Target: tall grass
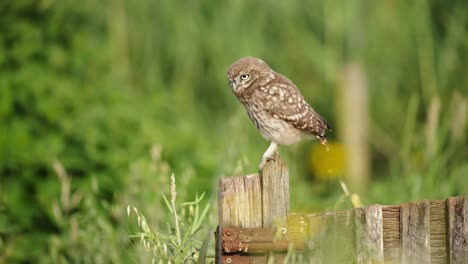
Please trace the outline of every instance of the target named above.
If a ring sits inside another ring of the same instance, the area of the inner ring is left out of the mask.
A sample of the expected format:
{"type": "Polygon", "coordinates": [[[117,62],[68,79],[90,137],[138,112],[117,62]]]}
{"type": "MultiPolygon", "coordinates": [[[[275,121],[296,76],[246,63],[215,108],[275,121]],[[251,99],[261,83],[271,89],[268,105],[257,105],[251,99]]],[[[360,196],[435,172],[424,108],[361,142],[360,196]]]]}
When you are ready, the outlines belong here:
{"type": "MultiPolygon", "coordinates": [[[[167,225],[168,231],[154,230],[148,223],[144,215],[135,207],[127,206],[127,215],[134,214],[137,218],[138,225],[141,229],[141,231],[130,237],[139,239],[147,252],[151,254],[151,263],[205,263],[207,258],[208,248],[209,243],[212,239],[212,230],[201,225],[206,221],[210,203],[208,203],[203,207],[200,205],[205,193],[200,196],[196,195],[195,200],[191,202],[181,203],[180,206],[176,205],[176,199],[177,195],[176,188],[175,176],[171,175],[171,195],[170,200],[163,196],[166,207],[168,221],[167,225]],[[206,232],[205,235],[200,236],[200,231],[206,232]],[[169,215],[174,216],[171,220],[169,215]]],[[[211,257],[213,261],[213,249],[210,249],[211,257]]]]}

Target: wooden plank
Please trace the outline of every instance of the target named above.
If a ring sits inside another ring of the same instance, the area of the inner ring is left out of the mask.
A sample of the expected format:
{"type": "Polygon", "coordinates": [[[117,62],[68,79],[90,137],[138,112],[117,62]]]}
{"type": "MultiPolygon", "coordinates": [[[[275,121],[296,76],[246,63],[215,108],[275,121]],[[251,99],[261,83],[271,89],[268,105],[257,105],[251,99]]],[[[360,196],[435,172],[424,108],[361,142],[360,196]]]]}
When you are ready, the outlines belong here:
{"type": "Polygon", "coordinates": [[[378,205],[371,205],[364,208],[359,208],[355,209],[356,243],[356,255],[358,263],[383,263],[384,259],[383,228],[383,221],[382,206],[378,205]]]}
{"type": "Polygon", "coordinates": [[[250,228],[251,227],[262,227],[262,216],[260,212],[262,211],[260,178],[258,174],[251,174],[251,175],[221,178],[219,184],[219,192],[218,196],[219,206],[219,221],[221,226],[238,227],[250,228]]]}
{"type": "Polygon", "coordinates": [[[337,210],[315,214],[303,215],[307,217],[307,228],[308,232],[305,236],[307,240],[305,245],[306,251],[306,258],[308,259],[308,263],[348,263],[350,260],[355,258],[354,245],[355,238],[354,233],[354,210],[337,210]]]}
{"type": "Polygon", "coordinates": [[[287,166],[282,162],[278,155],[276,155],[274,160],[268,161],[261,172],[262,214],[263,219],[261,224],[265,228],[275,227],[277,225],[286,226],[287,222],[287,217],[289,210],[289,174],[287,166]]]}
{"type": "Polygon", "coordinates": [[[421,264],[430,263],[431,259],[430,248],[430,201],[422,201],[417,203],[403,204],[401,207],[400,215],[401,233],[401,243],[402,263],[414,264],[421,263],[421,264]]]}
{"type": "Polygon", "coordinates": [[[430,201],[430,243],[431,263],[443,264],[447,263],[447,252],[446,221],[446,214],[445,201],[443,200],[430,201]]]}
{"type": "Polygon", "coordinates": [[[385,263],[396,263],[400,262],[400,246],[401,242],[400,235],[400,206],[385,206],[382,208],[383,226],[383,233],[384,255],[384,259],[385,263]]]}
{"type": "Polygon", "coordinates": [[[449,259],[450,263],[463,264],[468,262],[468,197],[455,197],[447,199],[448,215],[448,230],[449,254],[449,259]]]}
{"type": "Polygon", "coordinates": [[[332,234],[330,230],[333,222],[333,218],[332,212],[323,212],[321,213],[307,215],[308,221],[307,227],[308,231],[306,236],[308,240],[307,241],[306,245],[309,263],[315,263],[319,264],[324,263],[331,263],[326,260],[331,256],[329,253],[334,251],[334,240],[332,234]]]}
{"type": "Polygon", "coordinates": [[[350,259],[355,259],[355,223],[354,225],[355,211],[353,210],[338,210],[333,212],[333,222],[330,231],[332,232],[333,246],[334,250],[332,252],[328,252],[328,255],[325,263],[348,263],[350,259]]]}
{"type": "Polygon", "coordinates": [[[309,237],[307,236],[308,230],[308,216],[304,214],[298,213],[293,213],[287,216],[287,227],[289,239],[291,241],[305,241],[309,237]]]}

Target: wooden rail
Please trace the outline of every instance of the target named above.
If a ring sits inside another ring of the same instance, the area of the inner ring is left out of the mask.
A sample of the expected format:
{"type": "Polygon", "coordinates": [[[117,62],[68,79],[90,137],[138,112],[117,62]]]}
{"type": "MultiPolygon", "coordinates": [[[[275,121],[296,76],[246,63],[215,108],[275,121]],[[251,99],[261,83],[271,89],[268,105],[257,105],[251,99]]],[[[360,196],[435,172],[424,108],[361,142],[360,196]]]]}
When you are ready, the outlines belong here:
{"type": "Polygon", "coordinates": [[[276,160],[268,162],[261,174],[222,178],[219,183],[219,227],[216,234],[217,245],[216,254],[216,263],[267,263],[268,258],[273,257],[276,263],[281,263],[287,251],[292,248],[302,252],[301,260],[308,263],[468,263],[468,197],[453,197],[446,200],[424,201],[393,206],[373,205],[361,208],[325,212],[314,214],[289,214],[289,177],[287,168],[277,156],[276,160]]]}

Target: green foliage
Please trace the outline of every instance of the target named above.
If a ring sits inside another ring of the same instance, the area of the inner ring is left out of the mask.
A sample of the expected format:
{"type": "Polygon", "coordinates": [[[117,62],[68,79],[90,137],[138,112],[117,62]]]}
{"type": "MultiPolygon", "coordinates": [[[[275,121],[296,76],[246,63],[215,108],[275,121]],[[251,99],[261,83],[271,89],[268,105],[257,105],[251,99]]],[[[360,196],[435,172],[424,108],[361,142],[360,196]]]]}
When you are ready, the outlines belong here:
{"type": "MultiPolygon", "coordinates": [[[[0,88],[1,93],[0,156],[1,190],[0,195],[0,234],[5,243],[6,251],[0,257],[16,261],[50,258],[49,252],[54,250],[56,242],[55,235],[70,232],[70,221],[78,222],[79,227],[91,228],[88,234],[99,230],[103,236],[113,235],[113,218],[104,205],[113,203],[115,192],[121,190],[125,179],[128,158],[137,150],[146,150],[152,143],[146,140],[147,145],[131,144],[133,140],[123,128],[130,129],[137,126],[137,121],[127,113],[127,106],[132,103],[125,96],[127,92],[124,87],[116,90],[109,86],[99,73],[106,73],[109,61],[103,51],[106,47],[103,36],[91,32],[95,30],[102,31],[105,25],[91,5],[76,5],[69,2],[48,5],[44,2],[23,1],[17,4],[1,4],[1,25],[8,25],[8,30],[1,32],[0,51],[2,57],[0,68],[1,75],[0,88]],[[74,179],[70,192],[80,189],[83,198],[70,209],[62,208],[65,219],[57,219],[54,204],[60,195],[60,185],[52,167],[54,160],[59,160],[74,179]],[[89,187],[93,179],[99,182],[99,191],[89,193],[89,187]],[[85,224],[97,220],[96,225],[85,224]]],[[[99,244],[84,240],[81,236],[85,231],[80,229],[76,244],[67,242],[59,246],[57,255],[66,251],[67,260],[85,260],[89,256],[99,257],[98,253],[85,256],[81,252],[97,251],[99,244]]],[[[106,254],[112,254],[112,250],[105,250],[106,254]]],[[[102,259],[116,259],[114,252],[114,257],[107,257],[102,259]]],[[[88,259],[88,263],[96,263],[88,259]]]]}
{"type": "MultiPolygon", "coordinates": [[[[149,230],[163,230],[171,218],[159,212],[166,210],[160,198],[172,172],[179,176],[178,197],[185,202],[198,193],[214,194],[217,176],[251,173],[255,170],[261,155],[267,146],[231,93],[226,83],[225,70],[234,60],[246,55],[262,57],[275,69],[291,78],[300,88],[309,102],[333,125],[341,119],[337,93],[345,66],[352,62],[362,66],[367,80],[370,112],[370,136],[373,179],[367,194],[361,196],[363,203],[395,203],[465,194],[468,189],[467,117],[468,101],[468,17],[466,1],[292,1],[147,1],[91,1],[16,0],[0,2],[0,194],[0,262],[57,262],[114,263],[143,262],[147,260],[139,247],[129,241],[124,206],[131,203],[147,216],[149,230]]],[[[338,182],[312,182],[313,174],[307,165],[311,142],[280,150],[291,170],[291,203],[295,210],[320,210],[333,207],[341,195],[338,182]]],[[[208,226],[214,226],[215,216],[206,216],[208,226]]],[[[339,137],[341,127],[335,126],[332,139],[339,137]]],[[[180,222],[191,221],[188,215],[181,215],[180,222]]]]}
{"type": "Polygon", "coordinates": [[[153,231],[146,220],[145,216],[135,207],[126,206],[128,216],[133,211],[137,218],[138,225],[142,231],[130,237],[139,239],[146,251],[152,253],[152,263],[205,263],[208,249],[208,244],[211,237],[211,232],[204,236],[204,241],[199,240],[199,233],[202,227],[202,224],[206,219],[209,208],[209,202],[202,209],[200,204],[205,194],[196,197],[194,201],[183,203],[178,206],[176,204],[176,198],[177,194],[176,189],[175,178],[173,174],[171,177],[171,198],[170,202],[164,195],[163,197],[166,207],[166,219],[171,219],[171,223],[167,223],[168,229],[167,233],[159,231],[153,231]]]}
{"type": "Polygon", "coordinates": [[[117,262],[122,260],[115,248],[119,247],[119,244],[123,242],[117,231],[108,220],[109,215],[117,219],[118,213],[107,203],[98,199],[99,185],[94,177],[91,182],[91,191],[85,191],[81,190],[73,191],[71,189],[72,178],[68,175],[63,166],[60,162],[55,161],[53,165],[55,173],[57,174],[60,184],[60,199],[53,201],[51,214],[50,216],[56,226],[60,228],[60,232],[51,236],[48,252],[52,262],[57,263],[67,263],[71,262],[76,263],[82,262],[87,263],[92,263],[117,262]],[[90,255],[89,252],[95,252],[90,255]]]}

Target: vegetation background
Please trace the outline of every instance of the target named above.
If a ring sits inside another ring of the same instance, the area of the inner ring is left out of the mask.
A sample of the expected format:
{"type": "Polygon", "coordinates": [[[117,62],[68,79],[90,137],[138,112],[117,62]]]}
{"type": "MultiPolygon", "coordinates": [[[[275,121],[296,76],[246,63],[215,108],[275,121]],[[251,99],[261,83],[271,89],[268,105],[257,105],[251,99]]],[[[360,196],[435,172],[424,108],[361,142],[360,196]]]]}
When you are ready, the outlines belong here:
{"type": "MultiPolygon", "coordinates": [[[[0,263],[141,263],[153,258],[128,236],[137,231],[136,219],[126,214],[126,205],[134,206],[146,216],[149,226],[170,233],[166,223],[173,220],[160,195],[170,193],[170,174],[175,173],[177,185],[177,203],[194,200],[196,193],[215,198],[217,179],[222,176],[253,173],[267,145],[228,88],[225,69],[243,55],[260,57],[297,84],[311,105],[335,127],[330,137],[334,147],[331,154],[323,153],[316,142],[306,142],[280,150],[291,171],[291,202],[293,211],[315,211],[333,208],[342,192],[336,177],[347,178],[346,162],[354,156],[368,161],[371,178],[358,192],[364,204],[400,202],[468,194],[468,4],[465,0],[429,1],[384,0],[380,1],[238,1],[108,0],[98,1],[8,0],[0,3],[0,263]],[[344,107],[341,102],[349,80],[343,77],[349,65],[357,65],[364,79],[364,114],[369,117],[363,132],[369,156],[361,157],[341,140],[346,131],[359,131],[360,117],[345,114],[363,105],[359,98],[344,107]]],[[[216,226],[216,209],[212,206],[201,232],[203,237],[216,226]]],[[[192,217],[180,210],[181,218],[192,217]]]]}

